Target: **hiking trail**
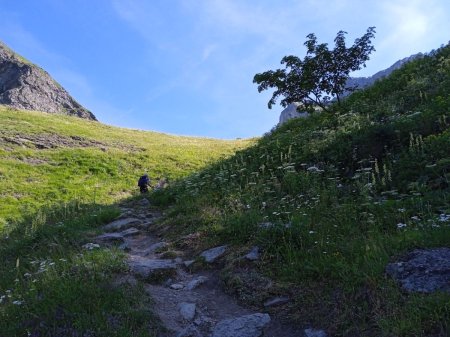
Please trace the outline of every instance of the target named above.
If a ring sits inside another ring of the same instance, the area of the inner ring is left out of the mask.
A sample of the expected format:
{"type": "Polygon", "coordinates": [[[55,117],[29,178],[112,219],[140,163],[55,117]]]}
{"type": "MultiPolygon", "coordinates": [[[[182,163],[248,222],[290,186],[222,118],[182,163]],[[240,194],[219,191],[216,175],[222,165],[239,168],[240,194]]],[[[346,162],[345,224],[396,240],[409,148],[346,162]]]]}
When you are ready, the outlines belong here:
{"type": "MultiPolygon", "coordinates": [[[[104,233],[95,238],[95,242],[102,246],[117,245],[126,252],[129,269],[129,273],[121,276],[116,280],[117,284],[127,283],[131,285],[136,285],[138,279],[144,282],[145,291],[153,301],[152,310],[160,319],[167,331],[160,337],[276,337],[327,336],[319,330],[299,330],[284,325],[277,319],[264,312],[256,312],[240,305],[230,296],[221,289],[218,273],[212,269],[193,272],[187,267],[193,261],[186,261],[179,257],[167,256],[163,250],[171,243],[161,239],[152,230],[152,226],[162,215],[157,211],[150,209],[148,200],[144,198],[137,202],[120,207],[122,213],[117,219],[103,227],[104,233]]],[[[207,256],[205,260],[220,258],[223,247],[218,247],[210,250],[214,256],[207,256]]]]}

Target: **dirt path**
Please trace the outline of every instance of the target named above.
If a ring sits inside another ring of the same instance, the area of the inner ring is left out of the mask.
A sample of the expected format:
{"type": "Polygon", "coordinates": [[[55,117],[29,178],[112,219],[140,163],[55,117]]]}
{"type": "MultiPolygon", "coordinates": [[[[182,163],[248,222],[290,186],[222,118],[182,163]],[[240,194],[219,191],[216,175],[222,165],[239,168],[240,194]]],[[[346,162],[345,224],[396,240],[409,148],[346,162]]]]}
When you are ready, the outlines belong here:
{"type": "Polygon", "coordinates": [[[130,272],[122,281],[135,282],[135,277],[145,281],[154,280],[156,276],[160,282],[145,282],[145,289],[154,302],[153,309],[169,332],[163,337],[256,337],[260,336],[273,337],[299,337],[304,336],[303,330],[296,330],[282,325],[277,320],[265,313],[258,313],[238,305],[234,299],[223,292],[218,277],[214,271],[189,272],[181,258],[166,258],[164,248],[169,244],[151,233],[152,224],[161,216],[156,212],[149,211],[144,198],[140,204],[122,209],[122,214],[119,219],[104,227],[105,233],[97,238],[97,242],[104,244],[113,242],[120,245],[127,252],[130,272]]]}

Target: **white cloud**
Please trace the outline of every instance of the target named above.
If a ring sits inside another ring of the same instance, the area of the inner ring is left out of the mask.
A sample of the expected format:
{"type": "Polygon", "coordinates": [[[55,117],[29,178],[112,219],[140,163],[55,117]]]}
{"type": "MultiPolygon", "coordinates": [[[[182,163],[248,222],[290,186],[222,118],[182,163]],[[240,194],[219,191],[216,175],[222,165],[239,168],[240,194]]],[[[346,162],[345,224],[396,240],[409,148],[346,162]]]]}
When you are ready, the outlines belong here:
{"type": "Polygon", "coordinates": [[[396,1],[384,1],[381,5],[382,14],[384,26],[380,27],[383,31],[383,37],[379,44],[378,51],[386,56],[390,54],[397,58],[400,57],[405,57],[412,53],[421,51],[425,52],[432,48],[438,47],[437,42],[439,44],[447,41],[436,42],[436,36],[440,36],[439,31],[445,29],[448,33],[450,26],[448,23],[448,18],[445,14],[448,9],[443,1],[423,0],[400,0],[396,1]]]}

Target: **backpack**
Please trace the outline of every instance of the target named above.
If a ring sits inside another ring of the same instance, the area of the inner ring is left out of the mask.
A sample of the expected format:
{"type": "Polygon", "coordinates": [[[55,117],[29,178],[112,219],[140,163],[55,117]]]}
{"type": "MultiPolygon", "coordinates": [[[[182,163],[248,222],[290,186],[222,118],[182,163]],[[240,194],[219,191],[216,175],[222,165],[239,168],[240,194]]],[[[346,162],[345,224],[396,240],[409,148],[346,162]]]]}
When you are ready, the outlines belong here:
{"type": "Polygon", "coordinates": [[[139,179],[138,184],[139,187],[144,186],[149,183],[149,178],[145,176],[141,176],[139,179]]]}

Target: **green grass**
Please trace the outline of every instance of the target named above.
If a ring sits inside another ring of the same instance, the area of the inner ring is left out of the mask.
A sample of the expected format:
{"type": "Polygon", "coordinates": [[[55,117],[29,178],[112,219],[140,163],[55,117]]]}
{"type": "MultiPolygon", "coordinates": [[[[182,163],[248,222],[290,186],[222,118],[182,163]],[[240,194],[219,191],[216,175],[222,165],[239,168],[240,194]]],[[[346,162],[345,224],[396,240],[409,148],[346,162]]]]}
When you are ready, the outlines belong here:
{"type": "Polygon", "coordinates": [[[0,140],[0,229],[6,225],[10,226],[21,219],[24,212],[37,211],[42,205],[77,199],[85,202],[107,204],[131,195],[136,189],[137,179],[146,170],[155,184],[157,177],[166,177],[172,181],[195,171],[222,157],[231,155],[235,150],[248,145],[249,141],[243,140],[229,141],[201,138],[172,136],[159,133],[119,128],[66,116],[13,110],[0,106],[0,122],[2,133],[0,140]]]}
{"type": "Polygon", "coordinates": [[[152,314],[142,286],[113,286],[113,279],[127,270],[121,252],[105,248],[91,251],[84,250],[80,247],[88,241],[88,237],[97,232],[98,226],[111,220],[119,214],[116,208],[73,203],[42,209],[36,214],[27,218],[6,236],[0,238],[0,254],[2,261],[0,268],[0,336],[76,336],[80,335],[111,336],[157,336],[161,328],[159,322],[152,314]]]}
{"type": "Polygon", "coordinates": [[[170,226],[169,236],[174,238],[191,233],[198,233],[199,242],[191,243],[195,253],[209,246],[226,243],[234,246],[226,268],[225,281],[237,296],[244,294],[251,304],[259,306],[271,295],[270,291],[253,290],[253,297],[248,295],[248,283],[240,272],[242,263],[233,259],[255,244],[263,249],[263,258],[256,266],[257,271],[276,280],[276,290],[294,297],[288,314],[301,325],[321,326],[337,336],[447,336],[450,331],[450,294],[420,295],[405,295],[393,281],[385,276],[384,270],[388,262],[415,248],[450,246],[450,221],[440,221],[443,214],[450,214],[450,47],[447,46],[422,59],[410,63],[370,88],[350,96],[341,107],[333,106],[331,113],[315,114],[306,119],[293,120],[262,138],[254,145],[178,182],[166,191],[154,194],[153,198],[162,205],[174,202],[164,224],[170,226]]]}
{"type": "Polygon", "coordinates": [[[113,286],[116,276],[126,272],[123,254],[119,250],[101,249],[87,252],[80,247],[97,231],[98,226],[116,218],[118,210],[110,206],[137,193],[137,179],[146,170],[155,184],[159,177],[166,177],[172,182],[206,166],[218,159],[229,156],[237,149],[247,146],[251,141],[226,141],[202,138],[181,137],[113,127],[73,117],[15,110],[0,106],[0,123],[2,132],[0,138],[0,258],[0,336],[158,336],[162,329],[159,322],[151,313],[152,306],[142,287],[113,286]]]}

